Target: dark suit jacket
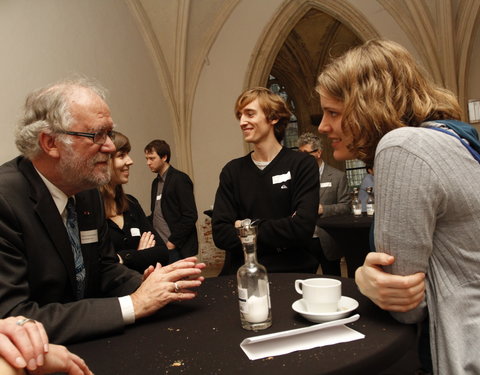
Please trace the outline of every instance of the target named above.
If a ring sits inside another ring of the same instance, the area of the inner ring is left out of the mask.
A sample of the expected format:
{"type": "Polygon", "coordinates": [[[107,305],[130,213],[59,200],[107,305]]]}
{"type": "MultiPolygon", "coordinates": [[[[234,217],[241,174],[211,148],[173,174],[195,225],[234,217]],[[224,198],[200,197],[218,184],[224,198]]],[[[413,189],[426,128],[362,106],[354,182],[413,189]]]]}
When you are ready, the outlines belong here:
{"type": "Polygon", "coordinates": [[[141,282],[141,275],[119,263],[111,245],[99,192],[95,189],[76,195],[76,207],[80,232],[86,273],[85,299],[77,301],[75,295],[76,284],[72,249],[61,217],[50,193],[30,161],[22,157],[18,157],[0,167],[0,262],[1,266],[0,289],[0,317],[21,315],[41,321],[44,325],[51,341],[55,343],[64,343],[82,340],[96,335],[109,334],[123,330],[124,324],[117,296],[128,295],[137,289],[141,282]]]}
{"type": "MultiPolygon", "coordinates": [[[[345,173],[335,168],[330,166],[325,163],[323,172],[320,179],[320,202],[323,206],[324,212],[318,218],[336,215],[342,215],[350,213],[351,209],[350,207],[351,199],[347,179],[345,173]]],[[[318,233],[320,242],[325,255],[330,260],[339,259],[343,255],[341,249],[333,238],[322,228],[316,230],[318,233]]]]}
{"type": "MultiPolygon", "coordinates": [[[[198,216],[193,191],[193,184],[188,175],[170,166],[167,171],[161,199],[161,207],[163,215],[167,223],[171,233],[169,239],[176,247],[182,257],[187,257],[197,254],[198,250],[198,240],[197,236],[196,223],[198,216]]],[[[155,178],[152,183],[151,194],[151,219],[153,219],[157,194],[158,178],[155,178]]]]}

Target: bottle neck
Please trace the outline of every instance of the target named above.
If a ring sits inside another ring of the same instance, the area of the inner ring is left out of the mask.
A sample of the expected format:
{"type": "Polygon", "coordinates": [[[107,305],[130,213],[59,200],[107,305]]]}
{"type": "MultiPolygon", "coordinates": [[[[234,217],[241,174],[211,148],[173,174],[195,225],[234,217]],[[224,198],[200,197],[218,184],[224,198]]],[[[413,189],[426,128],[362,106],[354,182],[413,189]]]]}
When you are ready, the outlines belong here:
{"type": "Polygon", "coordinates": [[[245,264],[256,264],[258,263],[256,253],[256,249],[255,245],[244,245],[243,247],[245,262],[245,264]]]}

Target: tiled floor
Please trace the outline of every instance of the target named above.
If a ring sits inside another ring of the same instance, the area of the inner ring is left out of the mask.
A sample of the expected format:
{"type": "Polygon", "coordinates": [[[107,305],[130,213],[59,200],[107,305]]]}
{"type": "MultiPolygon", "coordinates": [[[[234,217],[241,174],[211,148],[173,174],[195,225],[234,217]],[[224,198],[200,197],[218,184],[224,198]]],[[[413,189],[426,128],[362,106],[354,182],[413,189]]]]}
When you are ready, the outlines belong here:
{"type": "Polygon", "coordinates": [[[203,271],[202,275],[207,278],[212,277],[217,277],[220,272],[222,268],[223,264],[208,264],[206,269],[203,271]]]}

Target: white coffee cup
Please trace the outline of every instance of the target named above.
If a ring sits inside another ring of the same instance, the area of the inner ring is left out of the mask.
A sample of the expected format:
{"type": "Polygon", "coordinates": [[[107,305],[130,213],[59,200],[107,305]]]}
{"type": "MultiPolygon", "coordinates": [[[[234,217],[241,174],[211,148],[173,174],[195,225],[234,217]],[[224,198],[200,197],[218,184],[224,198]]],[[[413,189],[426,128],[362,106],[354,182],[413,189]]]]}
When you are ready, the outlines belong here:
{"type": "Polygon", "coordinates": [[[322,313],[335,312],[338,310],[338,306],[341,296],[341,281],[329,278],[312,278],[308,279],[295,281],[295,289],[298,293],[303,295],[303,300],[308,312],[317,313],[322,313]]]}

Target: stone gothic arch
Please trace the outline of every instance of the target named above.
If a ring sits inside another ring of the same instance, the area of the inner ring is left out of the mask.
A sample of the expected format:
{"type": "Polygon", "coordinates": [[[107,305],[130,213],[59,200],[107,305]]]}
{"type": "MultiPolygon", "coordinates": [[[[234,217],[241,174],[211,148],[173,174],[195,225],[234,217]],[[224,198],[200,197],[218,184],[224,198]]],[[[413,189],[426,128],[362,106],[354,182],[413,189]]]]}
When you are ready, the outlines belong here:
{"type": "MultiPolygon", "coordinates": [[[[300,133],[307,131],[316,132],[313,118],[318,119],[321,112],[318,98],[314,89],[317,75],[332,56],[337,56],[350,47],[372,38],[379,37],[379,33],[366,20],[364,16],[346,2],[340,2],[333,0],[301,0],[297,1],[287,1],[281,6],[265,28],[264,33],[259,39],[247,71],[244,88],[256,86],[265,86],[271,73],[282,81],[295,103],[297,119],[300,133]],[[307,21],[317,17],[315,29],[318,34],[317,46],[311,41],[304,41],[308,33],[302,36],[298,34],[295,28],[309,27],[300,23],[307,21]]],[[[343,169],[345,163],[335,161],[331,155],[330,145],[325,142],[324,160],[328,163],[343,169]]]]}

